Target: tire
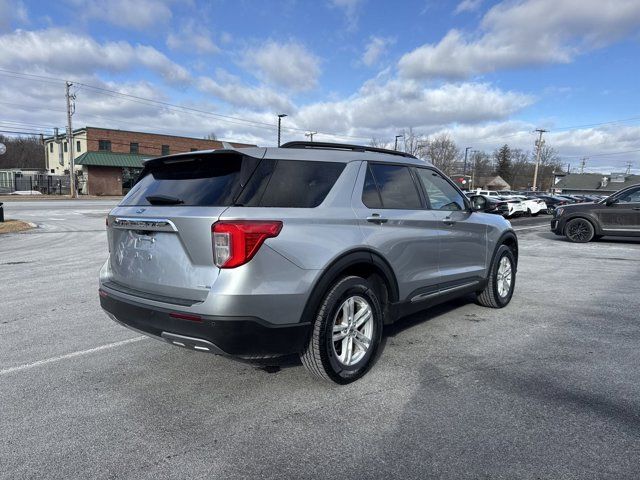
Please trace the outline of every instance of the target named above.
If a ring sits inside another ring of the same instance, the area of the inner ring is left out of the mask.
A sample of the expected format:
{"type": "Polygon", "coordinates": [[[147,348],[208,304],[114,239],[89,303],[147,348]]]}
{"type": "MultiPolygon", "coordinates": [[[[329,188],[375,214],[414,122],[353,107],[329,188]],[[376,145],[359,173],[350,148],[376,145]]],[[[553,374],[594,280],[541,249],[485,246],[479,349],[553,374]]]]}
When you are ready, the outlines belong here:
{"type": "Polygon", "coordinates": [[[595,236],[595,229],[592,223],[586,219],[582,218],[576,218],[569,221],[566,225],[564,230],[566,238],[575,243],[586,243],[592,240],[595,236]]]}
{"type": "Polygon", "coordinates": [[[516,278],[516,263],[514,255],[511,249],[507,246],[503,244],[498,248],[491,266],[487,284],[483,290],[477,294],[477,303],[483,306],[493,308],[502,308],[509,304],[514,291],[516,278]],[[505,284],[499,282],[504,281],[507,269],[505,267],[501,270],[503,263],[507,265],[510,274],[508,288],[504,288],[505,284]]]}
{"type": "Polygon", "coordinates": [[[309,341],[301,355],[301,360],[304,365],[315,377],[341,384],[347,384],[360,378],[368,371],[377,352],[382,336],[382,310],[378,296],[372,284],[363,278],[355,276],[347,276],[336,281],[328,291],[318,309],[309,341]],[[357,321],[359,312],[371,318],[358,326],[357,321]],[[369,339],[368,348],[363,348],[366,344],[365,338],[369,339]],[[341,338],[334,342],[334,335],[341,338]],[[367,308],[371,315],[366,314],[367,308]]]}

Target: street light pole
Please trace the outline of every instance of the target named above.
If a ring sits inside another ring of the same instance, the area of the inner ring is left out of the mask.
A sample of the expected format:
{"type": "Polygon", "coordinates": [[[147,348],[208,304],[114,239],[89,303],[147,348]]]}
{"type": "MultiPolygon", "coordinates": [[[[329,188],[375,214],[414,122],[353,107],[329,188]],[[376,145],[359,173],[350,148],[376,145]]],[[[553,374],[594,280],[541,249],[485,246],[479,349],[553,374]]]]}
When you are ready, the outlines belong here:
{"type": "Polygon", "coordinates": [[[310,141],[313,142],[313,137],[316,133],[317,135],[317,131],[310,131],[305,133],[305,136],[310,138],[310,141]]]}
{"type": "Polygon", "coordinates": [[[539,133],[539,139],[535,143],[537,148],[536,157],[536,162],[534,172],[534,177],[533,182],[532,191],[537,191],[537,183],[538,171],[539,167],[540,155],[543,144],[542,135],[548,130],[540,129],[534,130],[539,133]]]}
{"type": "Polygon", "coordinates": [[[467,161],[468,151],[473,147],[466,147],[465,149],[465,153],[463,171],[463,176],[466,175],[467,169],[467,161]]]}
{"type": "Polygon", "coordinates": [[[280,147],[281,143],[281,122],[282,118],[287,117],[287,114],[279,114],[277,115],[278,119],[278,123],[277,142],[277,146],[280,147]]]}
{"type": "Polygon", "coordinates": [[[398,138],[404,138],[404,134],[400,134],[402,135],[396,135],[395,137],[395,141],[394,150],[397,151],[398,149],[398,138]]]}
{"type": "Polygon", "coordinates": [[[478,150],[472,150],[472,156],[475,155],[473,158],[474,158],[474,167],[473,167],[471,183],[472,183],[472,188],[475,188],[476,186],[475,182],[476,178],[477,165],[478,157],[476,154],[478,153],[478,150]]]}

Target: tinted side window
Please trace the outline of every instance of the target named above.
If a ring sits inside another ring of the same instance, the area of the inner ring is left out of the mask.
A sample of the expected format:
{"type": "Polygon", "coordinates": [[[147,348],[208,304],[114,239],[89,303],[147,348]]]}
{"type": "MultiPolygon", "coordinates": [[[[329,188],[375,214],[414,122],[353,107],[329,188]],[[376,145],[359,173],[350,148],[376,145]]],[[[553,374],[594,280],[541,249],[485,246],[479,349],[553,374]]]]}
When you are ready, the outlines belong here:
{"type": "Polygon", "coordinates": [[[440,175],[432,170],[417,167],[416,171],[427,195],[432,210],[465,210],[465,203],[463,197],[449,182],[440,175]]]}
{"type": "Polygon", "coordinates": [[[624,203],[640,203],[640,188],[636,188],[638,189],[628,191],[623,195],[619,197],[619,202],[624,203]]]}
{"type": "Polygon", "coordinates": [[[318,206],[325,198],[337,180],[346,164],[331,162],[297,161],[283,160],[263,160],[235,204],[247,206],[290,208],[312,208],[318,206]]]}
{"type": "Polygon", "coordinates": [[[382,208],[389,209],[422,209],[420,198],[414,182],[408,167],[395,165],[370,164],[370,168],[379,191],[382,203],[382,208]]]}
{"type": "Polygon", "coordinates": [[[375,209],[376,208],[383,208],[383,207],[379,191],[372,173],[370,166],[367,166],[367,171],[363,188],[362,199],[362,203],[369,208],[375,209]]]}

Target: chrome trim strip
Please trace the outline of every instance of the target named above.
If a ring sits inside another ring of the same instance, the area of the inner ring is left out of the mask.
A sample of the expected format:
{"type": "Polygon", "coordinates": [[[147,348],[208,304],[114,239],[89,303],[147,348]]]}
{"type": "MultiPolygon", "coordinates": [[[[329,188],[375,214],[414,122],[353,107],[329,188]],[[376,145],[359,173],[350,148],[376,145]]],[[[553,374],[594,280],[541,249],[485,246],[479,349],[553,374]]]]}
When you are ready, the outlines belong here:
{"type": "Polygon", "coordinates": [[[419,294],[411,298],[410,302],[412,303],[429,299],[430,298],[442,295],[448,293],[466,288],[475,285],[479,283],[478,281],[469,282],[464,284],[451,287],[433,292],[427,293],[419,294]]]}
{"type": "Polygon", "coordinates": [[[157,231],[162,231],[177,232],[177,228],[173,222],[167,219],[147,218],[123,217],[116,217],[111,224],[112,228],[132,230],[157,231]]]}

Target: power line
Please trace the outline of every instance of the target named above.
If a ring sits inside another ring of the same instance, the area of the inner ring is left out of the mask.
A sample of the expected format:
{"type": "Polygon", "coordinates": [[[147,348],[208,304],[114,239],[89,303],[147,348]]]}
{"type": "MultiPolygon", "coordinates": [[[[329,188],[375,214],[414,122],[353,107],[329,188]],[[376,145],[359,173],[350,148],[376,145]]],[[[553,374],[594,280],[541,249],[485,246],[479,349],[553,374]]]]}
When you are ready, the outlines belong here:
{"type": "Polygon", "coordinates": [[[32,131],[28,132],[22,131],[4,130],[0,130],[0,133],[9,133],[18,135],[22,135],[39,136],[43,134],[40,132],[34,132],[32,131]]]}
{"type": "MultiPolygon", "coordinates": [[[[84,87],[108,96],[125,98],[135,103],[161,105],[170,110],[185,113],[195,113],[213,117],[225,122],[242,126],[250,125],[254,128],[273,129],[274,125],[266,122],[210,112],[194,108],[138,96],[80,82],[75,82],[79,89],[84,87]]],[[[47,76],[23,73],[0,68],[0,74],[13,78],[26,79],[59,85],[65,81],[47,76]]],[[[596,123],[557,127],[547,131],[551,133],[574,130],[588,127],[617,124],[632,121],[640,120],[640,115],[627,118],[596,123]]],[[[502,139],[511,138],[532,132],[528,130],[522,130],[506,135],[490,135],[474,138],[467,140],[479,142],[484,140],[488,142],[492,139],[502,139]]],[[[316,134],[341,138],[368,139],[368,137],[328,132],[317,131],[316,134]]],[[[285,131],[306,133],[308,129],[293,127],[282,127],[285,131]]]]}
{"type": "MultiPolygon", "coordinates": [[[[109,96],[116,96],[128,99],[137,103],[145,102],[153,104],[161,105],[169,109],[177,109],[181,112],[191,112],[214,117],[219,119],[228,123],[234,123],[238,125],[249,125],[255,128],[273,129],[274,125],[264,122],[210,112],[190,107],[183,106],[161,101],[124,93],[109,89],[75,81],[75,85],[81,86],[109,96]]],[[[0,74],[10,74],[14,79],[16,75],[23,75],[28,78],[39,81],[52,80],[59,84],[59,80],[39,75],[25,74],[0,68],[0,74]]],[[[367,139],[364,137],[328,132],[322,132],[318,131],[319,134],[343,138],[367,139]]],[[[307,129],[292,127],[287,127],[282,130],[305,133],[307,129]]]]}

